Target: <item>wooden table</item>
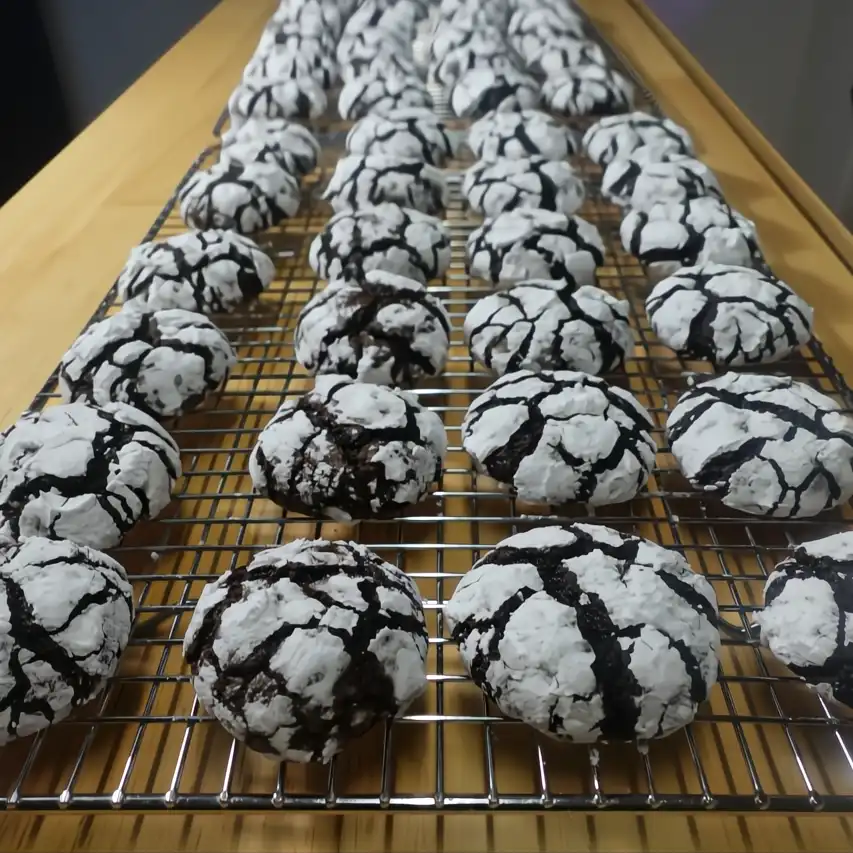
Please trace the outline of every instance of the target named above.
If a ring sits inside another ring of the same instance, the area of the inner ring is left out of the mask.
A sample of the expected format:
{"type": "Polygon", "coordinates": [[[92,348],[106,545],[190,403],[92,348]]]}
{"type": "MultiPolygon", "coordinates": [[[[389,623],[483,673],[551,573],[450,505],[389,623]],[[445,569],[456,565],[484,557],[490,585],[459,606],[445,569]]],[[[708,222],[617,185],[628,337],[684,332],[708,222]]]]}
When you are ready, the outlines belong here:
{"type": "MultiPolygon", "coordinates": [[[[6,367],[0,398],[0,423],[7,424],[23,410],[99,303],[126,258],[127,250],[140,239],[192,159],[211,139],[211,128],[274,5],[273,0],[225,0],[0,211],[0,358],[6,367]]],[[[169,851],[387,850],[398,851],[558,850],[563,851],[848,851],[853,848],[853,824],[837,815],[796,818],[772,816],[576,814],[468,816],[372,815],[325,816],[300,814],[173,816],[37,816],[10,813],[0,817],[0,850],[169,851]]],[[[720,175],[728,200],[758,223],[770,265],[816,307],[818,335],[843,371],[853,377],[853,275],[853,238],[639,0],[579,0],[606,36],[643,77],[670,116],[691,130],[702,158],[720,175]]]]}

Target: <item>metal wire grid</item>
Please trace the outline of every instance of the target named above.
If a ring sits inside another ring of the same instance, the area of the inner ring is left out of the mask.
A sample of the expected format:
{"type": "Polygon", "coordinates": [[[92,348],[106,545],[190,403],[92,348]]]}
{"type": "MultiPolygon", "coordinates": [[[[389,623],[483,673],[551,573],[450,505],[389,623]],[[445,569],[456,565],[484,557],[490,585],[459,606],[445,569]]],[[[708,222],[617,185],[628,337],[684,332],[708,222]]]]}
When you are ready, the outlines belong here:
{"type": "MultiPolygon", "coordinates": [[[[293,358],[292,335],[299,309],[321,286],[307,265],[307,246],[330,214],[318,197],[323,176],[310,177],[301,215],[265,236],[278,264],[279,278],[259,302],[221,321],[239,354],[239,363],[213,407],[170,425],[182,449],[185,474],[167,517],[141,526],[115,551],[132,576],[139,605],[129,648],[106,693],[75,720],[0,751],[0,808],[39,810],[352,810],[617,809],[843,811],[853,808],[853,759],[850,752],[851,722],[758,649],[748,630],[766,575],[792,545],[848,527],[852,513],[849,506],[816,520],[776,522],[736,515],[688,487],[668,454],[663,433],[665,417],[693,371],[709,371],[709,365],[684,362],[656,342],[642,308],[648,285],[643,269],[618,245],[618,212],[600,198],[597,169],[578,161],[591,193],[582,214],[600,227],[609,250],[600,274],[602,287],[629,301],[637,348],[624,373],[607,377],[633,392],[652,411],[661,450],[647,491],[631,503],[594,512],[588,507],[524,505],[492,480],[476,475],[460,446],[459,425],[469,403],[490,381],[471,361],[462,341],[461,320],[485,288],[465,273],[464,241],[476,223],[465,210],[456,178],[446,221],[453,236],[453,264],[445,280],[433,289],[445,299],[453,320],[452,353],[444,376],[418,391],[424,403],[443,416],[451,447],[439,488],[430,500],[401,519],[347,525],[282,515],[270,502],[253,496],[246,463],[256,435],[282,399],[305,391],[312,383],[293,358]],[[735,629],[725,638],[720,684],[692,727],[645,748],[619,743],[592,749],[546,741],[521,724],[503,719],[467,679],[444,626],[442,610],[458,579],[484,550],[514,531],[569,519],[595,521],[680,549],[716,588],[723,616],[735,629]],[[249,559],[254,551],[301,536],[349,537],[362,541],[415,577],[427,603],[430,633],[429,690],[404,717],[363,737],[327,767],[276,766],[232,741],[197,705],[179,649],[189,614],[203,584],[249,559]]],[[[818,343],[773,368],[811,383],[850,407],[851,395],[818,343]]],[[[184,231],[170,201],[146,239],[184,231]]],[[[54,376],[33,403],[35,409],[56,401],[54,376]]],[[[339,133],[323,139],[328,158],[341,143],[339,133]]],[[[115,296],[111,290],[96,316],[111,312],[115,296]]]]}

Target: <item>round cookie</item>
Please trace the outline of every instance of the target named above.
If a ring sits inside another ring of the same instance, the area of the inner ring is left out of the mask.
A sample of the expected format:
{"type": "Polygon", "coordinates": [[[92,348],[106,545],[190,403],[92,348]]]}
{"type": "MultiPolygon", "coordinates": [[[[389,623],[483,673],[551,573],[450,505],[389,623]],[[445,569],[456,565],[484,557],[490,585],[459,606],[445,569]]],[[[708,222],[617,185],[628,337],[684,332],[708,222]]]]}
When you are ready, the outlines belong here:
{"type": "Polygon", "coordinates": [[[499,375],[525,369],[537,372],[543,370],[577,370],[595,374],[612,371],[619,367],[634,343],[628,317],[628,301],[615,299],[599,288],[587,286],[577,288],[564,280],[527,280],[504,291],[481,298],[468,312],[464,325],[465,340],[474,359],[499,375]]]}
{"type": "Polygon", "coordinates": [[[177,308],[209,314],[234,311],[247,300],[255,298],[268,287],[275,276],[275,267],[271,259],[249,238],[228,230],[204,230],[179,234],[162,241],[144,243],[134,248],[117,281],[117,290],[122,301],[132,300],[148,310],[177,308]]]}
{"type": "Polygon", "coordinates": [[[181,188],[178,196],[181,216],[189,227],[201,230],[216,228],[236,231],[242,234],[251,234],[271,228],[283,219],[294,216],[298,210],[300,202],[299,186],[296,180],[277,163],[253,162],[244,165],[232,161],[218,162],[207,169],[195,172],[181,188]]]}
{"type": "Polygon", "coordinates": [[[359,31],[350,31],[338,44],[337,55],[344,83],[363,77],[372,77],[377,78],[395,76],[418,77],[418,69],[412,55],[411,41],[395,35],[382,28],[370,27],[359,31]]]}
{"type": "Polygon", "coordinates": [[[0,553],[0,746],[59,722],[100,693],[117,668],[120,656],[128,642],[134,611],[132,588],[121,565],[103,553],[65,541],[33,537],[0,553]]]}
{"type": "Polygon", "coordinates": [[[707,264],[699,267],[682,268],[674,275],[657,284],[647,298],[646,311],[655,334],[665,344],[687,359],[705,359],[719,366],[736,366],[776,362],[811,340],[813,309],[786,284],[771,275],[748,268],[717,264],[707,264]]]}
{"type": "Polygon", "coordinates": [[[795,549],[793,556],[779,563],[766,582],[764,589],[764,608],[756,616],[762,643],[794,673],[816,687],[820,693],[847,706],[853,706],[853,633],[849,627],[853,618],[853,533],[847,531],[805,543],[795,549]]]}
{"type": "Polygon", "coordinates": [[[343,21],[348,12],[344,4],[339,5],[331,0],[290,0],[290,2],[280,5],[269,21],[262,35],[258,50],[264,49],[276,43],[276,34],[292,25],[300,32],[314,35],[328,33],[335,39],[339,38],[343,29],[343,21]]]}
{"type": "Polygon", "coordinates": [[[428,67],[431,74],[444,63],[447,58],[470,48],[469,52],[474,55],[477,50],[482,51],[487,45],[506,54],[509,53],[499,22],[487,20],[487,9],[461,9],[450,15],[440,17],[430,37],[428,53],[428,67]]]}
{"type": "Polygon", "coordinates": [[[375,76],[364,75],[350,80],[342,87],[338,102],[338,108],[341,118],[345,120],[356,120],[372,113],[383,115],[398,109],[407,108],[418,108],[431,109],[433,105],[432,99],[424,83],[415,76],[387,75],[384,72],[375,76]]]}
{"type": "Polygon", "coordinates": [[[520,499],[551,504],[578,501],[595,507],[631,500],[645,484],[654,464],[656,445],[650,433],[654,423],[646,410],[626,391],[589,374],[570,370],[537,372],[522,370],[501,376],[470,405],[462,425],[462,444],[478,471],[515,488],[520,499]]]}
{"type": "Polygon", "coordinates": [[[244,79],[234,90],[228,101],[228,111],[232,127],[238,127],[250,119],[312,119],[320,117],[326,111],[327,99],[321,85],[311,77],[306,76],[295,79],[268,79],[260,78],[244,79]]]}
{"type": "Polygon", "coordinates": [[[453,87],[450,96],[451,107],[455,116],[462,118],[479,118],[492,111],[502,112],[523,110],[535,108],[539,102],[539,89],[535,80],[522,72],[512,69],[497,72],[491,69],[474,68],[465,72],[453,87]]]}
{"type": "Polygon", "coordinates": [[[685,476],[695,488],[719,497],[726,506],[753,515],[789,518],[810,517],[847,501],[853,494],[853,419],[840,411],[836,402],[810,386],[787,377],[728,372],[696,385],[679,399],[667,420],[667,434],[672,452],[685,476]]]}
{"type": "Polygon", "coordinates": [[[634,87],[626,77],[615,70],[594,64],[585,64],[576,66],[546,80],[543,86],[542,95],[544,101],[555,114],[567,116],[606,115],[630,111],[634,95],[634,87]]]}
{"type": "Polygon", "coordinates": [[[58,375],[59,388],[65,402],[81,401],[99,405],[115,402],[127,403],[158,419],[173,417],[199,407],[208,393],[220,387],[236,360],[236,355],[227,338],[213,323],[201,314],[177,309],[147,312],[130,307],[91,326],[81,334],[62,359],[58,375]]]}
{"type": "Polygon", "coordinates": [[[602,195],[617,205],[630,207],[635,210],[646,211],[658,203],[680,202],[706,196],[713,196],[722,200],[722,191],[714,174],[703,162],[690,158],[679,157],[675,160],[656,162],[643,165],[635,160],[631,158],[615,160],[608,165],[603,174],[601,184],[602,195]]]}
{"type": "Polygon", "coordinates": [[[559,10],[552,8],[536,7],[538,8],[516,8],[510,19],[507,30],[507,39],[519,55],[527,61],[543,45],[567,38],[583,39],[585,35],[582,20],[571,9],[559,10]]]}
{"type": "Polygon", "coordinates": [[[577,142],[571,129],[558,123],[550,116],[537,110],[523,110],[519,112],[490,112],[473,124],[468,131],[467,144],[478,160],[487,161],[502,159],[522,159],[537,156],[550,160],[565,160],[577,151],[577,142]]]}
{"type": "Polygon", "coordinates": [[[422,109],[402,109],[393,111],[386,116],[369,115],[359,120],[349,132],[346,139],[346,149],[349,154],[372,155],[384,155],[408,159],[415,158],[432,165],[443,166],[446,160],[454,156],[455,148],[453,134],[434,114],[422,109]]]}
{"type": "Polygon", "coordinates": [[[604,166],[616,159],[628,157],[638,148],[647,145],[653,145],[661,152],[673,152],[693,157],[693,143],[686,130],[668,119],[662,119],[640,111],[630,113],[605,117],[589,128],[584,135],[582,145],[588,157],[594,162],[604,166]]]}
{"type": "Polygon", "coordinates": [[[354,542],[301,539],[257,553],[247,566],[231,570],[203,589],[188,626],[183,649],[192,673],[192,683],[201,703],[231,735],[249,747],[279,761],[328,761],[352,739],[365,733],[383,718],[397,716],[425,691],[428,641],[422,600],[413,581],[402,571],[354,542]]]}
{"type": "Polygon", "coordinates": [[[178,447],[165,429],[148,415],[123,403],[110,403],[98,408],[75,402],[26,414],[0,434],[0,541],[7,542],[37,536],[66,539],[102,550],[118,545],[124,535],[141,519],[156,517],[170,501],[172,488],[182,472],[178,447]]]}
{"type": "Polygon", "coordinates": [[[448,89],[455,85],[466,72],[473,69],[489,70],[497,74],[516,71],[511,53],[500,33],[491,28],[471,30],[467,32],[459,44],[450,50],[439,60],[431,62],[428,71],[428,82],[448,89]]]}
{"type": "Polygon", "coordinates": [[[283,168],[296,177],[304,176],[316,168],[321,152],[320,145],[308,129],[297,123],[282,119],[253,119],[247,121],[238,128],[230,128],[222,136],[222,147],[220,159],[244,163],[248,160],[259,160],[258,154],[251,154],[261,148],[269,149],[283,168]]]}
{"type": "Polygon", "coordinates": [[[350,155],[339,160],[323,196],[336,212],[389,202],[432,215],[440,213],[445,206],[447,190],[443,173],[438,169],[417,159],[396,157],[388,155],[350,155]]]}
{"type": "Polygon", "coordinates": [[[419,282],[380,270],[371,270],[362,279],[347,277],[331,281],[325,290],[313,297],[300,312],[294,343],[296,359],[311,374],[338,374],[377,384],[410,387],[424,376],[436,376],[443,370],[449,347],[450,319],[442,303],[419,282]]]}
{"type": "Polygon", "coordinates": [[[338,79],[338,69],[333,45],[329,44],[328,36],[306,35],[298,33],[279,34],[280,41],[265,51],[256,53],[244,69],[243,80],[287,80],[300,81],[309,77],[326,90],[332,87],[338,79]]]}
{"type": "Polygon", "coordinates": [[[554,211],[569,215],[580,209],[585,197],[584,184],[568,162],[548,160],[543,157],[536,156],[523,159],[502,159],[478,162],[466,171],[461,188],[472,210],[489,217],[520,208],[554,211]]]}
{"type": "Polygon", "coordinates": [[[346,376],[318,375],[313,390],[303,397],[285,402],[262,432],[250,458],[250,471],[255,490],[288,510],[346,521],[359,518],[393,517],[425,498],[432,484],[440,477],[447,441],[440,416],[423,408],[415,396],[401,390],[359,382],[346,376]]]}
{"type": "Polygon", "coordinates": [[[544,41],[532,40],[524,44],[523,49],[526,51],[524,57],[528,70],[544,77],[560,77],[581,66],[596,65],[604,68],[608,67],[608,61],[601,47],[593,41],[572,36],[558,36],[544,41]]]}
{"type": "Polygon", "coordinates": [[[343,211],[334,215],[312,242],[309,251],[309,263],[319,277],[327,280],[339,277],[348,269],[357,271],[361,274],[376,269],[400,275],[424,283],[444,275],[451,262],[450,236],[439,219],[395,204],[383,203],[378,205],[343,211]]]}
{"type": "Polygon", "coordinates": [[[472,679],[507,717],[519,719],[547,735],[580,743],[614,740],[647,740],[668,735],[689,724],[717,681],[720,645],[716,596],[710,582],[692,571],[684,557],[655,543],[602,526],[575,523],[564,527],[540,527],[509,537],[475,563],[461,579],[445,609],[452,637],[459,645],[461,658],[472,679]]]}
{"type": "Polygon", "coordinates": [[[580,285],[595,285],[595,268],[603,263],[605,249],[600,235],[594,225],[578,217],[569,217],[557,212],[529,209],[522,209],[508,212],[487,220],[469,235],[466,248],[470,276],[484,279],[499,287],[506,287],[526,279],[557,279],[580,285]]]}
{"type": "Polygon", "coordinates": [[[713,263],[750,266],[760,253],[754,224],[719,199],[711,195],[679,202],[653,204],[647,211],[633,210],[627,213],[620,226],[620,237],[625,250],[647,265],[651,274],[658,278],[673,274],[682,267],[713,263]]]}

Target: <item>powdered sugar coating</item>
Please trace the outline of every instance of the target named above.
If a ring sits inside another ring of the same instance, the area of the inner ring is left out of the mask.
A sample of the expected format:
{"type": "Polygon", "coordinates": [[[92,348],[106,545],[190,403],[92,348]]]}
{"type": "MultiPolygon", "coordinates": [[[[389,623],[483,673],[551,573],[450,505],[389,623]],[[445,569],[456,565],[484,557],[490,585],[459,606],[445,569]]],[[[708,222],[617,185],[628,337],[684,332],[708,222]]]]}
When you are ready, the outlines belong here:
{"type": "Polygon", "coordinates": [[[300,81],[306,78],[312,79],[327,91],[338,80],[338,67],[335,58],[334,42],[327,33],[309,34],[299,32],[298,29],[289,31],[280,29],[277,34],[275,43],[264,50],[256,52],[245,68],[243,74],[243,80],[285,80],[300,81]]]}
{"type": "Polygon", "coordinates": [[[111,403],[99,408],[73,402],[26,414],[0,434],[0,541],[9,542],[36,536],[66,539],[99,549],[114,547],[139,519],[156,517],[170,501],[172,488],[182,471],[178,447],[165,429],[148,415],[123,403],[111,403]]]}
{"type": "Polygon", "coordinates": [[[232,736],[277,761],[328,761],[352,739],[366,732],[382,718],[401,714],[426,688],[427,635],[422,601],[417,588],[405,573],[354,542],[301,539],[258,553],[248,565],[228,572],[202,590],[184,639],[184,655],[192,670],[192,684],[202,704],[232,736]]]}
{"type": "Polygon", "coordinates": [[[572,369],[597,374],[614,370],[622,364],[626,353],[633,349],[633,337],[628,319],[629,307],[627,301],[614,298],[599,288],[587,286],[576,288],[566,281],[527,280],[504,291],[481,298],[469,311],[464,324],[465,340],[476,360],[499,375],[523,369],[535,371],[572,369]]]}
{"type": "Polygon", "coordinates": [[[435,217],[390,203],[382,203],[375,206],[364,206],[354,210],[345,210],[335,214],[312,242],[309,251],[309,262],[312,268],[321,278],[330,279],[340,277],[347,268],[365,273],[376,268],[425,283],[444,275],[451,262],[450,236],[440,220],[435,217]]]}
{"type": "Polygon", "coordinates": [[[440,416],[421,407],[415,396],[401,390],[358,382],[346,376],[318,375],[313,390],[299,399],[286,401],[263,430],[248,464],[255,489],[287,509],[341,520],[394,515],[423,499],[439,476],[448,443],[440,416]]]}
{"type": "Polygon", "coordinates": [[[480,161],[466,171],[461,189],[473,211],[493,218],[504,212],[522,208],[554,211],[569,215],[579,209],[585,198],[584,182],[576,175],[570,164],[564,161],[554,161],[538,156],[521,159],[503,158],[491,161],[480,161]]]}
{"type": "Polygon", "coordinates": [[[338,103],[338,111],[343,120],[357,120],[369,114],[387,115],[388,113],[401,108],[418,108],[431,109],[433,105],[432,99],[424,83],[418,77],[393,73],[387,73],[383,70],[374,74],[360,76],[345,83],[340,92],[338,103]]]}
{"type": "Polygon", "coordinates": [[[156,418],[170,418],[198,407],[209,392],[220,387],[237,358],[226,336],[204,315],[179,309],[150,312],[141,311],[132,306],[91,326],[80,335],[61,361],[58,379],[62,397],[67,403],[79,400],[99,405],[114,402],[127,403],[156,418]]]}
{"type": "Polygon", "coordinates": [[[234,90],[228,101],[228,111],[232,127],[238,127],[250,119],[299,119],[318,118],[326,111],[327,100],[321,84],[311,77],[303,76],[296,79],[270,79],[258,77],[243,80],[234,90]]]}
{"type": "Polygon", "coordinates": [[[470,274],[504,287],[526,279],[557,279],[580,285],[591,285],[595,283],[595,268],[604,262],[604,244],[595,226],[579,217],[569,217],[561,213],[530,209],[518,209],[486,220],[482,226],[469,235],[466,248],[470,274]]]}
{"type": "Polygon", "coordinates": [[[450,319],[442,303],[419,282],[379,270],[371,270],[361,278],[349,276],[331,281],[325,290],[313,297],[301,311],[295,334],[295,356],[310,374],[341,374],[376,384],[410,387],[422,377],[438,375],[444,369],[449,345],[450,319]]]}
{"type": "Polygon", "coordinates": [[[555,114],[570,116],[593,115],[604,115],[627,112],[631,107],[634,96],[634,87],[626,77],[617,71],[600,65],[587,63],[566,70],[557,75],[549,77],[544,83],[542,93],[543,100],[555,114]]]}
{"type": "Polygon", "coordinates": [[[694,487],[719,496],[726,506],[754,515],[798,518],[809,517],[847,501],[853,494],[853,419],[841,412],[835,401],[807,385],[787,377],[730,373],[700,383],[681,397],[666,422],[669,443],[682,471],[694,487]]]}
{"type": "Polygon", "coordinates": [[[257,297],[271,282],[275,275],[275,267],[271,259],[250,239],[232,231],[210,229],[184,233],[156,242],[143,243],[133,249],[117,283],[118,294],[125,301],[132,300],[148,310],[159,310],[177,308],[205,313],[233,312],[247,300],[257,297]]]}
{"type": "Polygon", "coordinates": [[[655,543],[602,526],[575,523],[566,527],[538,528],[504,539],[462,578],[444,612],[464,663],[473,680],[506,716],[521,720],[550,736],[586,744],[604,740],[649,739],[666,736],[690,723],[716,683],[720,645],[716,596],[709,581],[693,572],[684,557],[655,543]]]}
{"type": "Polygon", "coordinates": [[[474,68],[463,73],[453,87],[450,96],[451,107],[455,116],[463,118],[479,118],[492,111],[504,112],[532,109],[539,105],[539,88],[534,78],[520,71],[509,68],[499,71],[488,68],[474,68]]]}
{"type": "Polygon", "coordinates": [[[267,158],[265,152],[276,159],[285,170],[298,178],[316,169],[321,150],[319,143],[307,128],[300,124],[283,119],[251,119],[236,128],[229,128],[222,136],[221,160],[244,163],[267,158]]]}
{"type": "Polygon", "coordinates": [[[384,116],[374,114],[368,115],[358,121],[349,132],[346,139],[346,151],[351,154],[362,154],[385,155],[403,158],[418,158],[431,165],[442,166],[448,158],[453,157],[455,152],[455,134],[431,112],[419,108],[394,110],[384,116]]]}
{"type": "Polygon", "coordinates": [[[507,33],[508,41],[521,57],[530,63],[537,56],[542,47],[557,40],[569,38],[583,39],[585,35],[582,20],[573,10],[567,7],[559,10],[540,6],[536,8],[519,8],[514,11],[509,21],[507,33]]]}
{"type": "Polygon", "coordinates": [[[602,195],[620,206],[627,206],[635,210],[646,211],[658,203],[678,202],[710,195],[722,200],[723,194],[715,175],[704,163],[693,158],[679,157],[678,159],[642,165],[632,158],[614,160],[605,170],[601,181],[602,195]]]}
{"type": "Polygon", "coordinates": [[[588,39],[567,35],[559,35],[545,40],[534,39],[524,42],[526,68],[532,72],[547,77],[559,77],[581,66],[592,65],[607,67],[607,59],[601,47],[595,42],[588,39]]]}
{"type": "Polygon", "coordinates": [[[620,226],[620,236],[625,250],[647,265],[651,274],[658,278],[673,274],[681,268],[709,263],[725,264],[748,267],[760,253],[754,224],[724,202],[712,195],[678,202],[652,204],[648,210],[632,210],[627,213],[620,226]]]}
{"type": "Polygon", "coordinates": [[[418,70],[411,51],[411,43],[406,44],[402,38],[398,38],[382,28],[372,27],[360,31],[348,33],[338,46],[338,55],[341,66],[341,75],[345,84],[357,79],[369,77],[378,78],[394,76],[417,77],[418,70]]]}
{"type": "Polygon", "coordinates": [[[551,116],[537,110],[532,109],[516,112],[490,112],[471,125],[467,138],[468,146],[479,160],[520,159],[538,155],[550,160],[564,160],[577,151],[577,142],[571,129],[556,122],[551,116]]]}
{"type": "Polygon", "coordinates": [[[119,658],[127,644],[134,612],[132,590],[122,566],[105,554],[67,541],[31,538],[0,553],[0,746],[55,724],[96,696],[116,670],[119,658]]]}
{"type": "Polygon", "coordinates": [[[250,234],[268,229],[284,219],[296,215],[300,202],[299,186],[295,178],[275,162],[252,162],[244,164],[226,160],[194,173],[181,189],[179,195],[181,217],[189,227],[203,230],[215,228],[235,231],[242,234],[250,234]]]}
{"type": "Polygon", "coordinates": [[[654,462],[656,446],[651,436],[652,418],[630,393],[597,377],[577,371],[540,371],[520,370],[500,377],[470,405],[462,425],[462,445],[472,458],[477,470],[515,488],[520,499],[555,504],[577,501],[596,506],[631,500],[646,482],[654,462]]]}
{"type": "Polygon", "coordinates": [[[661,341],[684,357],[706,359],[718,365],[735,366],[773,362],[783,358],[811,339],[813,309],[786,284],[770,274],[743,267],[715,264],[684,268],[657,284],[647,298],[646,310],[655,333],[661,341]]]}
{"type": "Polygon", "coordinates": [[[762,643],[783,663],[829,698],[853,707],[853,533],[846,531],[824,538],[804,543],[795,549],[793,556],[779,563],[766,582],[764,589],[764,609],[756,615],[762,643]]]}
{"type": "Polygon", "coordinates": [[[414,158],[400,158],[387,155],[350,155],[339,160],[323,196],[331,205],[335,211],[357,209],[364,206],[390,202],[433,215],[439,213],[446,204],[447,190],[443,173],[438,169],[414,158]]]}
{"type": "Polygon", "coordinates": [[[615,159],[628,157],[638,148],[645,145],[654,145],[659,152],[675,152],[687,155],[693,155],[693,144],[686,130],[670,120],[635,111],[631,113],[605,117],[589,128],[584,135],[582,143],[587,156],[596,163],[605,166],[615,159]]]}
{"type": "Polygon", "coordinates": [[[460,32],[456,45],[440,58],[434,57],[429,66],[428,81],[448,89],[453,87],[467,71],[474,69],[487,70],[497,74],[517,71],[512,55],[498,29],[493,27],[482,27],[460,32]]]}

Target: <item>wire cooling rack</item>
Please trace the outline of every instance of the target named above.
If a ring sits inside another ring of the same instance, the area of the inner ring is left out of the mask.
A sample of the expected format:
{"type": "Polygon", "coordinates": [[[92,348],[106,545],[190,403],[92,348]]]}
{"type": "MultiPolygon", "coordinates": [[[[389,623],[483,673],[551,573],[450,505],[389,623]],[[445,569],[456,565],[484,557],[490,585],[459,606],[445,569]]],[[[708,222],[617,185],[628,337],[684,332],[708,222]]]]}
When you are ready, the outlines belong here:
{"type": "MultiPolygon", "coordinates": [[[[590,195],[581,213],[599,227],[608,246],[600,286],[629,301],[636,347],[624,371],[606,378],[632,391],[654,416],[660,452],[646,491],[629,504],[606,507],[524,505],[496,483],[476,474],[460,446],[460,424],[467,407],[490,381],[471,361],[462,340],[462,322],[467,311],[486,288],[465,274],[464,239],[477,224],[464,207],[456,174],[445,221],[453,237],[453,263],[445,279],[432,288],[444,298],[453,320],[452,349],[445,374],[419,389],[420,399],[446,423],[450,449],[439,487],[430,499],[398,520],[339,524],[286,515],[252,491],[246,462],[257,435],[282,400],[309,389],[311,381],[293,358],[293,332],[300,307],[322,287],[307,264],[307,246],[331,213],[318,196],[343,143],[341,133],[330,130],[323,135],[324,166],[307,180],[301,214],[261,238],[277,262],[278,278],[258,302],[220,321],[239,353],[239,363],[213,406],[169,425],[181,447],[184,470],[174,501],[162,518],[138,527],[115,552],[133,578],[138,607],[129,648],[106,692],[75,719],[0,750],[0,808],[35,810],[433,810],[706,810],[845,811],[853,808],[853,723],[760,650],[749,630],[768,571],[797,543],[844,529],[853,515],[849,506],[816,519],[778,522],[731,514],[717,501],[691,489],[668,454],[663,429],[668,412],[694,372],[708,372],[709,365],[682,361],[655,340],[642,307],[649,286],[644,270],[618,244],[619,212],[600,198],[598,170],[578,159],[590,195]],[[570,520],[595,521],[679,549],[714,586],[730,631],[724,639],[720,683],[692,726],[650,746],[611,744],[594,749],[549,741],[518,722],[505,720],[465,676],[441,615],[444,604],[474,560],[505,536],[531,526],[570,520]],[[264,548],[303,536],[358,539],[416,579],[426,602],[430,635],[428,692],[403,718],[373,730],[326,766],[277,765],[237,744],[198,707],[180,649],[190,613],[203,585],[264,548]]],[[[818,342],[772,368],[815,385],[850,409],[850,392],[818,342]]],[[[171,199],[145,239],[163,238],[185,230],[171,199]]],[[[54,376],[32,403],[37,409],[57,401],[54,376]]],[[[111,290],[95,318],[116,310],[111,290]]],[[[192,167],[191,173],[214,154],[208,149],[192,167]]]]}

